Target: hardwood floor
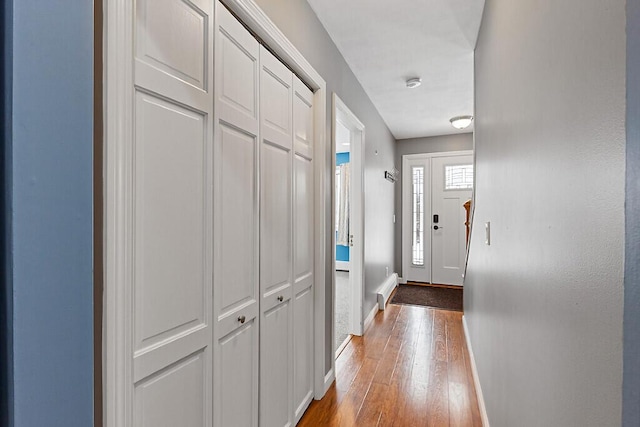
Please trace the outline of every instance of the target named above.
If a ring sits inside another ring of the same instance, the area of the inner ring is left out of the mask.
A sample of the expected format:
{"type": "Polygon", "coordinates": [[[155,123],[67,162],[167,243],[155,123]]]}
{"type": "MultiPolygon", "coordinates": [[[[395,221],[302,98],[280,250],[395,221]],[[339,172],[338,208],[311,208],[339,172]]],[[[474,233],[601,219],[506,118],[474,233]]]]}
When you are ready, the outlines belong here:
{"type": "Polygon", "coordinates": [[[364,337],[353,337],[336,362],[337,379],[323,399],[312,403],[298,425],[302,427],[315,426],[482,426],[462,324],[462,313],[415,306],[389,304],[385,311],[379,312],[364,337]]]}

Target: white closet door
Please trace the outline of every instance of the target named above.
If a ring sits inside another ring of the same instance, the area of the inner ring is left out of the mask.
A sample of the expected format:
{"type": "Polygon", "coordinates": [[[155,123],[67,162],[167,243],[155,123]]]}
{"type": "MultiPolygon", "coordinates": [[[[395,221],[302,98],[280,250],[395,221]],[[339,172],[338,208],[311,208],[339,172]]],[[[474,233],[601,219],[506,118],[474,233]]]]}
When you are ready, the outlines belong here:
{"type": "Polygon", "coordinates": [[[265,48],[261,46],[260,57],[261,154],[260,173],[261,181],[260,276],[260,425],[264,427],[279,427],[290,426],[292,422],[292,305],[291,301],[292,291],[292,159],[291,152],[293,143],[292,120],[292,73],[265,48]]]}
{"type": "Polygon", "coordinates": [[[213,83],[211,35],[213,2],[209,0],[186,2],[178,0],[139,0],[135,2],[133,29],[135,42],[133,79],[131,83],[134,106],[133,141],[117,155],[118,183],[126,194],[123,204],[118,207],[117,227],[125,227],[125,240],[131,242],[124,256],[124,302],[131,305],[130,316],[117,320],[125,325],[125,335],[120,338],[130,352],[131,362],[119,361],[126,383],[122,392],[125,407],[118,410],[125,416],[124,426],[168,426],[203,427],[211,424],[211,374],[212,233],[212,200],[211,196],[213,83]]]}
{"type": "Polygon", "coordinates": [[[313,93],[294,75],[293,118],[294,140],[294,251],[293,274],[294,279],[293,300],[293,340],[294,350],[293,355],[294,385],[293,390],[295,423],[299,421],[313,397],[313,330],[314,308],[313,300],[314,264],[314,252],[313,248],[314,234],[314,169],[312,160],[314,127],[313,122],[313,93]]]}
{"type": "Polygon", "coordinates": [[[259,358],[258,335],[258,252],[259,248],[258,229],[258,142],[259,44],[252,36],[226,9],[221,3],[217,1],[216,64],[216,87],[214,155],[215,170],[214,185],[214,331],[214,425],[220,427],[245,427],[258,425],[258,362],[259,358]]]}

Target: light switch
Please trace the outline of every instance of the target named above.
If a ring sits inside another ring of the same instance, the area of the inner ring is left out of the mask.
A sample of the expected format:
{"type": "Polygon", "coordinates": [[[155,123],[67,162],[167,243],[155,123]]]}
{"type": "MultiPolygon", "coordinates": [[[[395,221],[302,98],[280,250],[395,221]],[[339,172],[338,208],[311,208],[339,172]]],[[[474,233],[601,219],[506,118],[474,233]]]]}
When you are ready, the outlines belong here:
{"type": "Polygon", "coordinates": [[[490,222],[486,222],[485,225],[485,243],[486,245],[490,245],[490,222]]]}

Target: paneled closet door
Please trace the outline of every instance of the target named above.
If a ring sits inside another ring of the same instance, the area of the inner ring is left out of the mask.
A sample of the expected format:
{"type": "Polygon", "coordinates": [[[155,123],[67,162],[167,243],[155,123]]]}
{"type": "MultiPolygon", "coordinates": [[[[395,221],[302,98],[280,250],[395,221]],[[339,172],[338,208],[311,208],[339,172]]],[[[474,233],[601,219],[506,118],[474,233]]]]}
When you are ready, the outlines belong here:
{"type": "Polygon", "coordinates": [[[133,29],[134,34],[132,95],[134,106],[132,143],[125,146],[116,159],[119,183],[125,196],[118,208],[116,223],[124,229],[123,239],[131,245],[115,256],[123,258],[124,304],[130,304],[130,316],[117,320],[125,325],[125,335],[120,337],[128,353],[126,361],[118,360],[126,382],[119,398],[125,405],[118,410],[124,417],[123,426],[168,426],[203,427],[211,424],[211,374],[212,232],[212,200],[210,191],[212,175],[213,51],[210,41],[213,7],[211,0],[188,2],[177,0],[139,0],[135,2],[133,29]]]}
{"type": "Polygon", "coordinates": [[[217,1],[216,20],[216,89],[214,151],[214,319],[214,425],[218,427],[254,427],[258,425],[258,363],[259,359],[258,312],[259,293],[258,286],[258,252],[259,248],[258,229],[258,178],[259,144],[258,140],[259,122],[259,44],[245,28],[233,17],[221,3],[217,1]]]}
{"type": "Polygon", "coordinates": [[[314,276],[314,252],[313,248],[314,234],[314,193],[313,138],[314,132],[313,93],[294,75],[293,118],[294,148],[294,226],[293,230],[294,248],[293,275],[294,279],[293,292],[293,359],[294,381],[293,394],[295,423],[299,421],[313,398],[313,346],[314,292],[313,288],[314,276]]]}
{"type": "Polygon", "coordinates": [[[260,59],[261,152],[260,176],[261,180],[260,278],[260,425],[264,427],[279,427],[290,426],[292,422],[292,301],[292,148],[293,142],[292,119],[292,73],[265,48],[261,46],[260,59]]]}

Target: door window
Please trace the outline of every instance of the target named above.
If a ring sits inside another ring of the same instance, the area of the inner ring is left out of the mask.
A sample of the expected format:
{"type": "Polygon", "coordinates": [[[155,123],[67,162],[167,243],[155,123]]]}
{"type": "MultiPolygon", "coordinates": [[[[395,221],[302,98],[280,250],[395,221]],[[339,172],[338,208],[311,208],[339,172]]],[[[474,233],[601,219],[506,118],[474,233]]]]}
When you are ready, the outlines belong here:
{"type": "Polygon", "coordinates": [[[473,164],[467,165],[445,165],[445,190],[467,190],[473,188],[473,164]]]}
{"type": "Polygon", "coordinates": [[[412,203],[413,207],[412,214],[412,264],[416,266],[424,266],[424,166],[416,166],[412,168],[412,180],[413,186],[412,190],[413,198],[412,203]]]}

